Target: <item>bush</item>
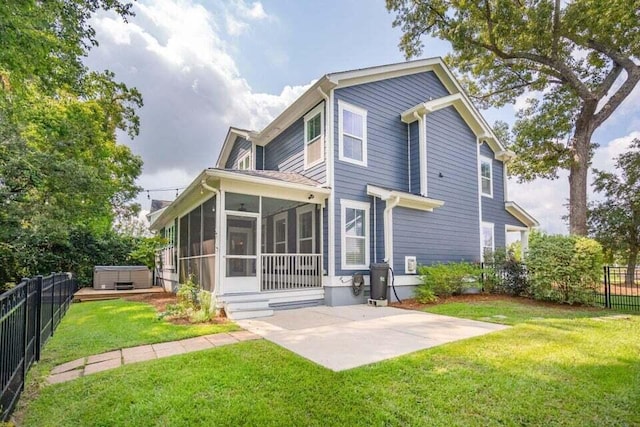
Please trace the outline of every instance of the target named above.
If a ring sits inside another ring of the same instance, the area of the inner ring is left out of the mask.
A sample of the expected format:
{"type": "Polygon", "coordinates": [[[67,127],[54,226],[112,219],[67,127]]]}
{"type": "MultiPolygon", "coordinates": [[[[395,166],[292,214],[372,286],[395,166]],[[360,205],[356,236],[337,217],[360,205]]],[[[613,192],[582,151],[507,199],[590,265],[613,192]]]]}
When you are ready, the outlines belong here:
{"type": "Polygon", "coordinates": [[[436,264],[429,266],[420,266],[418,269],[419,276],[422,283],[418,286],[415,292],[416,298],[419,302],[425,303],[437,300],[437,297],[444,297],[462,293],[466,289],[476,286],[480,279],[482,271],[478,265],[462,262],[460,263],[436,264]]]}
{"type": "Polygon", "coordinates": [[[592,304],[595,290],[601,285],[602,275],[603,253],[601,245],[593,239],[575,236],[547,235],[536,235],[531,239],[527,262],[530,273],[531,289],[532,296],[537,299],[573,304],[575,303],[592,304]]]}
{"type": "Polygon", "coordinates": [[[159,319],[168,318],[186,318],[193,323],[201,323],[211,320],[212,297],[210,292],[202,290],[193,280],[193,276],[190,276],[186,283],[180,285],[176,294],[177,298],[177,304],[167,305],[166,310],[158,315],[159,319]]]}
{"type": "Polygon", "coordinates": [[[514,253],[510,251],[499,250],[488,256],[484,265],[484,275],[483,279],[484,289],[487,293],[504,294],[515,296],[530,296],[530,284],[528,278],[528,272],[525,264],[517,259],[514,253]]]}

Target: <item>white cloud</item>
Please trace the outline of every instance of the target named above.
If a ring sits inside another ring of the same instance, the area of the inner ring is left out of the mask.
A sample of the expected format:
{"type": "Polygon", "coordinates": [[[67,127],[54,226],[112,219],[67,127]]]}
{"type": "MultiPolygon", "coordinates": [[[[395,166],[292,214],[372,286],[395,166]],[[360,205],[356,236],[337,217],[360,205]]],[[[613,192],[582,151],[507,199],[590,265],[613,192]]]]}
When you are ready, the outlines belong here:
{"type": "Polygon", "coordinates": [[[242,0],[236,0],[229,3],[225,11],[225,20],[227,31],[231,36],[238,36],[246,32],[250,27],[250,21],[274,20],[272,19],[274,18],[266,13],[261,2],[255,2],[249,5],[248,5],[242,0]]]}
{"type": "MultiPolygon", "coordinates": [[[[202,169],[213,166],[229,126],[235,126],[259,130],[274,118],[311,85],[285,86],[279,94],[256,93],[240,74],[232,53],[238,49],[226,39],[227,16],[233,16],[239,24],[276,19],[267,14],[260,2],[247,3],[239,0],[223,4],[211,11],[190,0],[145,0],[133,4],[136,15],[126,24],[112,14],[101,14],[93,19],[100,45],[92,51],[87,62],[90,67],[97,70],[109,69],[115,72],[117,79],[140,90],[144,98],[145,105],[139,112],[141,123],[140,135],[133,141],[121,140],[144,159],[144,170],[138,184],[145,188],[181,187],[188,184],[202,169]]],[[[150,197],[173,199],[176,192],[152,193],[150,197]]],[[[148,206],[147,194],[143,193],[138,200],[144,208],[148,206]]]]}

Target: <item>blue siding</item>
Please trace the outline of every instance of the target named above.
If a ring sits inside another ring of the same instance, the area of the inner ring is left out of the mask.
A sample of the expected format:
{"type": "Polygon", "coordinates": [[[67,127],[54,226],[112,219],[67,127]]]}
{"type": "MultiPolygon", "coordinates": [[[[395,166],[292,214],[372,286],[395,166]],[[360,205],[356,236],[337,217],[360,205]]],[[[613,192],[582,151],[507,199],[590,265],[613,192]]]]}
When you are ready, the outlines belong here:
{"type": "Polygon", "coordinates": [[[225,166],[226,169],[235,169],[237,166],[237,160],[248,151],[252,151],[251,150],[252,143],[243,138],[237,137],[232,148],[226,163],[225,166]]]}
{"type": "MultiPolygon", "coordinates": [[[[371,198],[366,193],[366,185],[370,184],[409,192],[409,181],[407,140],[408,136],[407,125],[400,120],[400,113],[422,102],[450,94],[433,72],[424,72],[335,90],[334,120],[335,162],[335,194],[336,204],[335,208],[336,242],[341,242],[341,215],[340,198],[365,202],[371,202],[371,198]],[[338,99],[367,110],[367,132],[368,168],[339,160],[338,99]]],[[[353,271],[341,271],[341,251],[338,243],[336,250],[336,274],[352,274],[353,271]]],[[[382,233],[383,222],[380,215],[377,222],[378,234],[382,233]]],[[[378,238],[377,247],[383,249],[383,243],[378,238]]],[[[370,221],[373,225],[373,207],[372,205],[370,221]]],[[[371,253],[370,259],[374,260],[376,254],[371,253]]],[[[373,248],[373,236],[370,240],[373,248]]]]}
{"type": "Polygon", "coordinates": [[[416,194],[420,194],[420,170],[419,147],[419,126],[418,121],[409,124],[410,153],[409,163],[410,173],[409,192],[416,194]]]}
{"type": "Polygon", "coordinates": [[[428,212],[402,208],[395,208],[393,212],[394,232],[394,267],[399,273],[404,271],[404,256],[416,256],[419,264],[430,264],[438,262],[479,261],[480,245],[477,158],[476,136],[452,106],[442,110],[429,114],[426,119],[427,132],[427,177],[428,197],[446,202],[444,206],[428,212]]]}
{"type": "Polygon", "coordinates": [[[264,169],[293,172],[299,173],[317,181],[324,183],[326,179],[326,161],[306,170],[304,168],[304,118],[301,117],[264,147],[264,169]]]}
{"type": "Polygon", "coordinates": [[[480,146],[480,154],[491,159],[492,159],[493,198],[482,196],[482,211],[483,221],[494,223],[494,236],[496,248],[502,248],[506,246],[505,225],[511,225],[525,227],[526,225],[522,223],[505,210],[503,171],[503,163],[494,158],[494,154],[490,147],[485,143],[480,146]]]}

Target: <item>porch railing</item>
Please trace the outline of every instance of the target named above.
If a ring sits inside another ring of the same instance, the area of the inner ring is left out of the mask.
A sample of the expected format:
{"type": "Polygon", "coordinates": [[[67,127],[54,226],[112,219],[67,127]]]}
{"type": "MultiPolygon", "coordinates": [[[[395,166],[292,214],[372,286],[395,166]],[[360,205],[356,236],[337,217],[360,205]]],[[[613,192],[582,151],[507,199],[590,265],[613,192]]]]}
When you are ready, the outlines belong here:
{"type": "Polygon", "coordinates": [[[322,288],[322,267],[323,263],[321,254],[261,254],[261,260],[262,270],[260,275],[262,291],[274,291],[304,289],[318,288],[322,288]]]}

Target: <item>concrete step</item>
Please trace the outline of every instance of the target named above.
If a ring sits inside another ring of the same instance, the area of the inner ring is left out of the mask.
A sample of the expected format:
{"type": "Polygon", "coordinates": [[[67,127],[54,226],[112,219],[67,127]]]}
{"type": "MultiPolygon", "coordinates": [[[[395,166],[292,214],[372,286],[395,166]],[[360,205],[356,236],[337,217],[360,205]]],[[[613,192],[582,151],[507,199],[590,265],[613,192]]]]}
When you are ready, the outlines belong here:
{"type": "Polygon", "coordinates": [[[264,310],[269,309],[269,300],[265,299],[260,300],[247,301],[229,302],[225,303],[225,311],[230,312],[249,311],[260,310],[264,310]]]}
{"type": "Polygon", "coordinates": [[[256,310],[238,311],[230,313],[226,312],[228,318],[232,320],[252,319],[255,318],[268,317],[273,315],[273,310],[269,309],[264,310],[256,310]]]}

